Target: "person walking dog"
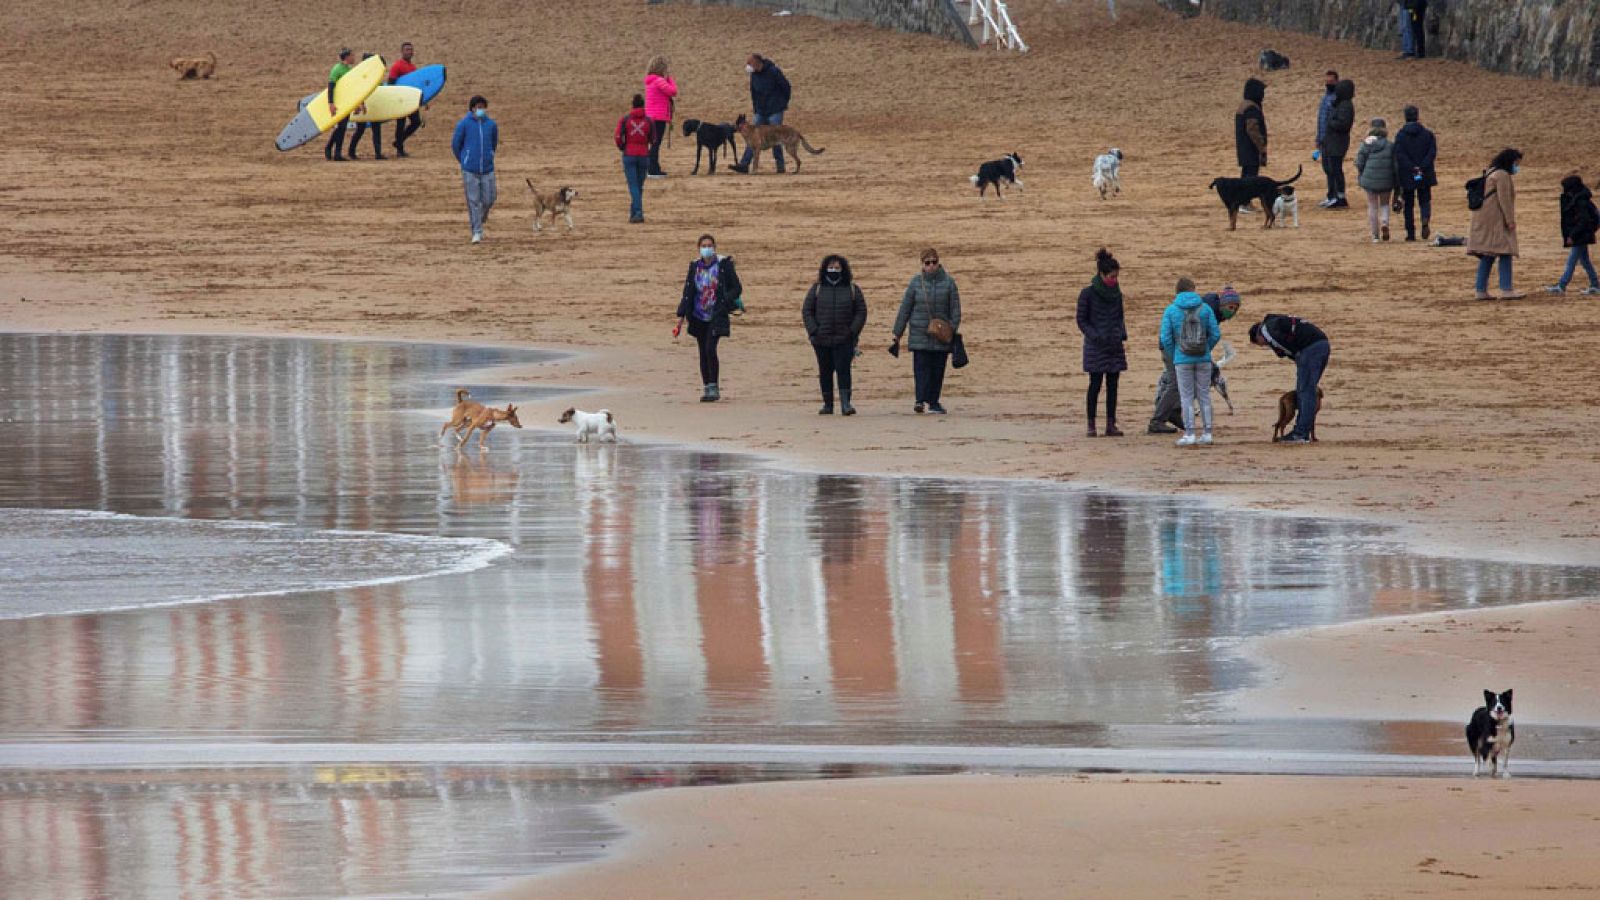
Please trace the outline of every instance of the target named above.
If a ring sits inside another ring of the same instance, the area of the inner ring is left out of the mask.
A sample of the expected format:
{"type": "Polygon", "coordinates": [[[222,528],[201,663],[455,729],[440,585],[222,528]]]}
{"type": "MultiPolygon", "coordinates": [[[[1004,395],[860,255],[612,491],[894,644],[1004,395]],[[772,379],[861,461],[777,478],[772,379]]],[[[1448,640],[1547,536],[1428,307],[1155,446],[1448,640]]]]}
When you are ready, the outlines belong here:
{"type": "Polygon", "coordinates": [[[834,382],[836,377],[843,416],[852,416],[856,411],[852,404],[852,381],[851,364],[867,319],[867,306],[861,289],[854,283],[848,260],[836,253],[823,258],[819,268],[817,280],[810,288],[803,301],[802,318],[817,360],[822,402],[820,415],[832,415],[834,410],[834,382]]]}
{"type": "MultiPolygon", "coordinates": [[[[788,80],[776,63],[758,54],[750,54],[745,68],[749,76],[753,113],[751,124],[756,126],[781,124],[791,98],[792,89],[788,80]]],[[[754,157],[754,150],[748,143],[741,161],[731,167],[741,174],[747,174],[754,157]]],[[[781,174],[785,171],[785,158],[781,146],[773,146],[777,172],[781,174]]]]}
{"type": "Polygon", "coordinates": [[[488,100],[480,95],[475,95],[469,100],[469,113],[459,121],[453,133],[452,149],[461,169],[472,234],[471,242],[475,244],[482,241],[486,220],[497,198],[497,189],[494,163],[498,142],[498,124],[487,115],[488,100]]]}
{"type": "Polygon", "coordinates": [[[1117,402],[1120,374],[1127,369],[1126,344],[1127,339],[1123,295],[1119,283],[1120,265],[1106,247],[1096,252],[1096,274],[1089,285],[1080,292],[1077,302],[1076,323],[1083,337],[1082,365],[1089,378],[1086,400],[1088,438],[1097,437],[1096,418],[1102,382],[1106,392],[1106,437],[1119,437],[1124,434],[1117,426],[1117,402]]]}
{"type": "Polygon", "coordinates": [[[1251,344],[1270,347],[1279,358],[1290,358],[1296,365],[1296,392],[1298,407],[1296,423],[1291,433],[1282,439],[1282,443],[1306,444],[1311,442],[1319,406],[1318,387],[1329,360],[1330,344],[1326,334],[1310,321],[1293,316],[1269,314],[1248,330],[1251,344]]]}
{"type": "Polygon", "coordinates": [[[944,415],[947,411],[940,402],[946,369],[961,322],[961,310],[959,292],[955,280],[942,268],[937,250],[928,247],[921,254],[922,270],[912,278],[904,294],[893,328],[894,341],[889,351],[898,357],[901,336],[910,328],[908,343],[913,355],[915,394],[914,412],[944,415]]]}

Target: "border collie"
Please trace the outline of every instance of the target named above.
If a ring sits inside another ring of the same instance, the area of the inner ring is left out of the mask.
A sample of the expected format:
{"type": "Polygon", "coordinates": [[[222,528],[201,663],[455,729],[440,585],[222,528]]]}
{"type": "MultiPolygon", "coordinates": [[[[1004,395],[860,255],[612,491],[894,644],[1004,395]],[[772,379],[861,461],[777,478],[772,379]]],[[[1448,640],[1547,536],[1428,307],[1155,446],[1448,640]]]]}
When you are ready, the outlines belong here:
{"type": "Polygon", "coordinates": [[[980,190],[980,198],[984,197],[988,187],[993,186],[997,196],[1003,200],[1002,183],[1014,184],[1019,191],[1025,186],[1019,176],[1023,161],[1019,153],[1014,152],[999,159],[986,162],[980,165],[977,174],[970,176],[969,181],[980,190]]]}

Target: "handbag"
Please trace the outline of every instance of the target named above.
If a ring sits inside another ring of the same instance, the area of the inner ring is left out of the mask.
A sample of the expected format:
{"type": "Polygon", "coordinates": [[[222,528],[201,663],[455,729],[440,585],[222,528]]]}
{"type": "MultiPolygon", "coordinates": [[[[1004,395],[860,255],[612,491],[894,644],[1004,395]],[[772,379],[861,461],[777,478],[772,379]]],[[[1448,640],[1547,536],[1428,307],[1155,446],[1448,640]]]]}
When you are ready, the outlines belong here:
{"type": "Polygon", "coordinates": [[[955,333],[952,338],[952,366],[957,369],[963,368],[967,365],[969,361],[963,337],[960,333],[955,333]]]}
{"type": "Polygon", "coordinates": [[[949,344],[953,340],[955,333],[953,326],[946,320],[939,318],[932,318],[927,326],[926,333],[940,343],[949,344]]]}

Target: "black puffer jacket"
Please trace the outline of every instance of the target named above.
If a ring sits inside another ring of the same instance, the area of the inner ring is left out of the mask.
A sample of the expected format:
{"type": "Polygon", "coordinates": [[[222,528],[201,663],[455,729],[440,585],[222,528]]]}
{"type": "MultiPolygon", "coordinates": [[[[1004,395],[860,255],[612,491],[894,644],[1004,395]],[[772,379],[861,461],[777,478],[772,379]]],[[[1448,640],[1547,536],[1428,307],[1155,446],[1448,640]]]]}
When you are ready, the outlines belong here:
{"type": "Polygon", "coordinates": [[[1087,373],[1104,373],[1121,372],[1128,369],[1124,343],[1127,339],[1124,315],[1124,303],[1120,288],[1105,285],[1101,277],[1097,274],[1090,285],[1081,291],[1077,301],[1076,322],[1083,337],[1082,358],[1083,370],[1087,373]]]}
{"type": "Polygon", "coordinates": [[[1266,164],[1268,136],[1262,104],[1265,96],[1266,84],[1258,79],[1252,78],[1245,83],[1244,100],[1236,114],[1236,149],[1238,162],[1241,167],[1262,166],[1266,164]]]}
{"type": "Polygon", "coordinates": [[[803,319],[811,344],[820,347],[855,346],[867,321],[867,307],[861,290],[853,283],[851,271],[847,260],[839,256],[829,256],[823,260],[818,273],[818,280],[807,292],[803,305],[803,319]],[[842,272],[838,284],[830,284],[827,279],[827,266],[835,261],[840,264],[842,272]]]}
{"type": "Polygon", "coordinates": [[[1591,193],[1578,176],[1569,176],[1563,182],[1564,191],[1560,198],[1561,228],[1565,246],[1590,245],[1596,244],[1596,233],[1600,228],[1600,217],[1593,202],[1591,193]]]}
{"type": "Polygon", "coordinates": [[[1406,122],[1393,139],[1395,160],[1402,188],[1414,188],[1418,185],[1414,178],[1415,171],[1420,170],[1423,177],[1422,184],[1430,187],[1438,185],[1435,169],[1437,146],[1435,135],[1418,121],[1406,122]]]}
{"type": "Polygon", "coordinates": [[[687,320],[689,333],[697,336],[705,332],[708,325],[713,334],[720,337],[727,337],[731,334],[730,315],[735,306],[734,301],[742,297],[742,287],[731,256],[719,256],[718,261],[718,277],[716,285],[716,297],[712,310],[712,317],[709,323],[702,322],[694,313],[697,296],[695,277],[700,261],[694,260],[689,265],[679,306],[676,316],[687,320]]]}

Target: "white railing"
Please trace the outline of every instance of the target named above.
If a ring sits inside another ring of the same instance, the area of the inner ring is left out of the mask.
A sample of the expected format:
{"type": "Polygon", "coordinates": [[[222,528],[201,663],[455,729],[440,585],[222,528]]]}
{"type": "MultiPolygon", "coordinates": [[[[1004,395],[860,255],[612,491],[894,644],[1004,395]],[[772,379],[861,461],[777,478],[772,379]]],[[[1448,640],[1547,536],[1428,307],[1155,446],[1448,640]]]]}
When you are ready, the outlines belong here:
{"type": "Polygon", "coordinates": [[[968,23],[969,27],[982,24],[980,44],[987,46],[992,42],[997,49],[1008,49],[1026,53],[1028,49],[1011,19],[1004,0],[971,0],[968,23]]]}

